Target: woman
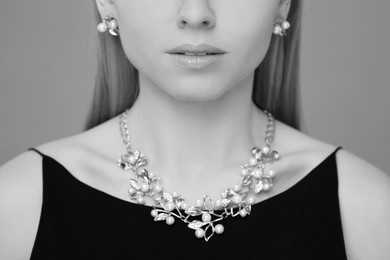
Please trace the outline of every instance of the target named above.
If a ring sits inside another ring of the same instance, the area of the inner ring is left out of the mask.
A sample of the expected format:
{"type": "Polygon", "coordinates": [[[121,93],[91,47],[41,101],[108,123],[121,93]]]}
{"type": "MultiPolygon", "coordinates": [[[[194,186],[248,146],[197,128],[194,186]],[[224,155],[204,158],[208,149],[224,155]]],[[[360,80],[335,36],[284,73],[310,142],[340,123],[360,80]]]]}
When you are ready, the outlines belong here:
{"type": "Polygon", "coordinates": [[[2,167],[0,175],[0,259],[70,259],[150,257],[173,257],[176,252],[192,259],[215,257],[239,257],[273,259],[386,259],[390,253],[390,178],[384,173],[346,151],[313,139],[299,132],[297,97],[298,49],[301,2],[293,0],[132,0],[96,0],[96,10],[99,18],[100,60],[94,104],[88,124],[89,130],[75,136],[42,145],[21,155],[2,167]]]}

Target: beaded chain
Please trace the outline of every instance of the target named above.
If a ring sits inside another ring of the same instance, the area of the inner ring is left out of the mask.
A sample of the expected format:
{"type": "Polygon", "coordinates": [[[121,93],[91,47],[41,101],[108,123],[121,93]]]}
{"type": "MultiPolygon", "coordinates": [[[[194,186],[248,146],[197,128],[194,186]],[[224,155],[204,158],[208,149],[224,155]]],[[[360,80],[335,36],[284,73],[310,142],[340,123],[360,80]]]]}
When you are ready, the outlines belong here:
{"type": "Polygon", "coordinates": [[[149,201],[153,206],[151,214],[155,221],[164,221],[169,225],[173,225],[176,219],[180,220],[193,230],[197,238],[203,238],[206,242],[215,234],[222,234],[224,231],[224,227],[220,222],[230,216],[235,217],[239,216],[244,217],[251,213],[251,206],[256,202],[255,196],[263,191],[270,191],[273,187],[273,178],[275,174],[274,170],[265,171],[265,165],[274,162],[280,158],[279,153],[271,149],[271,145],[274,139],[275,131],[275,121],[271,113],[264,111],[268,118],[267,129],[265,139],[265,145],[261,148],[254,147],[251,151],[251,156],[247,163],[241,165],[241,182],[233,187],[225,190],[221,193],[221,198],[214,201],[208,196],[204,195],[203,199],[197,201],[196,205],[191,206],[186,203],[185,198],[175,192],[171,193],[164,191],[161,182],[161,178],[145,168],[148,160],[144,154],[137,150],[132,150],[127,120],[127,110],[120,117],[120,130],[127,152],[118,161],[118,166],[126,171],[131,170],[129,194],[131,201],[140,204],[145,204],[149,201]]]}

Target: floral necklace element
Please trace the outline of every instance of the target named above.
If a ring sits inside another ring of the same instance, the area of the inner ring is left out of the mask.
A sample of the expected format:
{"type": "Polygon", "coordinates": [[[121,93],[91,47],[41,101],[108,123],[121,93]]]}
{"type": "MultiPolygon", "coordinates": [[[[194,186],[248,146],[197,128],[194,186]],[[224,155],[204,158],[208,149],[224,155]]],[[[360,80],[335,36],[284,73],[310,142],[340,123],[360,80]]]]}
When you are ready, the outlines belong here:
{"type": "Polygon", "coordinates": [[[254,147],[251,151],[251,156],[247,163],[241,165],[241,183],[237,184],[233,188],[229,188],[222,192],[221,198],[214,201],[206,195],[193,206],[189,206],[186,202],[184,197],[175,192],[171,193],[165,192],[162,186],[160,177],[144,168],[147,164],[147,157],[137,150],[132,150],[127,122],[127,110],[120,117],[120,129],[123,140],[126,146],[127,152],[118,161],[118,165],[124,170],[131,170],[129,195],[131,201],[139,204],[152,203],[153,207],[151,214],[155,221],[164,221],[169,225],[174,224],[176,218],[187,224],[188,228],[193,229],[197,238],[204,238],[206,242],[215,234],[222,234],[224,231],[224,226],[218,222],[230,216],[235,217],[239,216],[244,217],[251,213],[251,207],[255,202],[255,196],[261,192],[271,190],[273,186],[272,180],[275,174],[273,170],[265,170],[265,164],[274,162],[280,158],[279,153],[271,149],[271,145],[273,141],[275,133],[275,121],[272,115],[268,112],[264,111],[268,118],[268,122],[265,140],[265,144],[263,148],[254,147]]]}

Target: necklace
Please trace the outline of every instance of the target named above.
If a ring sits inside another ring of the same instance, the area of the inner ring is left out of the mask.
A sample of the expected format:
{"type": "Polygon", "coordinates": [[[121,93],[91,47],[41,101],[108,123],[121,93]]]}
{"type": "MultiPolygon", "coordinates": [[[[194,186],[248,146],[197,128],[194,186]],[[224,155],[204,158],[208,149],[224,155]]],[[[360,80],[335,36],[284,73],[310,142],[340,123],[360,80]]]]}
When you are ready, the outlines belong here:
{"type": "Polygon", "coordinates": [[[215,234],[222,234],[224,231],[224,227],[220,222],[229,216],[234,217],[240,216],[245,217],[251,213],[251,207],[255,202],[255,196],[263,191],[265,192],[273,189],[273,178],[276,173],[272,170],[265,170],[265,164],[272,163],[280,158],[279,153],[271,149],[271,145],[274,139],[275,131],[275,121],[273,116],[269,112],[263,111],[268,117],[267,129],[265,139],[265,144],[262,148],[254,147],[251,151],[251,157],[245,164],[241,165],[241,182],[233,187],[223,191],[220,199],[213,201],[210,197],[206,195],[193,206],[188,205],[184,197],[175,192],[171,193],[164,191],[161,182],[161,178],[145,168],[148,160],[144,154],[137,150],[131,149],[129,130],[127,122],[127,110],[120,115],[120,130],[127,152],[118,161],[118,166],[125,170],[131,170],[129,196],[131,201],[140,204],[152,203],[153,207],[151,214],[155,221],[164,221],[169,225],[173,225],[176,218],[187,224],[188,228],[194,230],[196,238],[203,238],[206,242],[215,234]]]}

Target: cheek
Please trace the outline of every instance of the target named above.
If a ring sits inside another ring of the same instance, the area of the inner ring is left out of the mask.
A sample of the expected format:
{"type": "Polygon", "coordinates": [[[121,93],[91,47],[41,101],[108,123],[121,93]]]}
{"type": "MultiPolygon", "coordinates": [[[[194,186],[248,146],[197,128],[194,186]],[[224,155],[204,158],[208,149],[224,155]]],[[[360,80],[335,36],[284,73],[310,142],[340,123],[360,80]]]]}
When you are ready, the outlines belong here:
{"type": "Polygon", "coordinates": [[[160,48],[159,44],[159,40],[164,32],[164,30],[171,21],[168,19],[173,16],[166,13],[170,10],[174,10],[169,4],[167,0],[161,0],[157,2],[153,0],[117,0],[116,5],[118,11],[117,13],[121,40],[125,52],[130,61],[137,67],[150,52],[152,56],[152,53],[160,48]]]}

